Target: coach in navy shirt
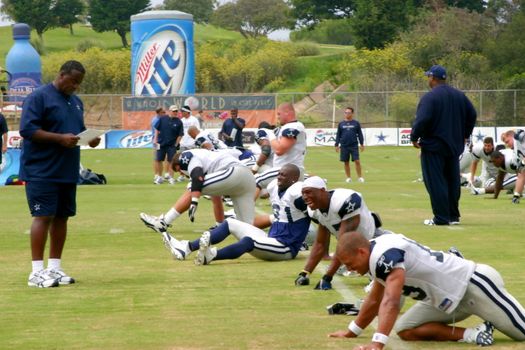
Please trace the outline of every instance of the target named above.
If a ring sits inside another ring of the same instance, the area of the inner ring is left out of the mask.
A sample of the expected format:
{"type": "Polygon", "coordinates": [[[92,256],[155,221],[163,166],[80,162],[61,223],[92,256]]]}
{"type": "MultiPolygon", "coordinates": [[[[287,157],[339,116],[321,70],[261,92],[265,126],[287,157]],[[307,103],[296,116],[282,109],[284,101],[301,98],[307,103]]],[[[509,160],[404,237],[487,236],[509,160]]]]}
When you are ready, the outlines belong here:
{"type": "Polygon", "coordinates": [[[355,164],[359,182],[364,182],[362,175],[358,146],[360,145],[362,151],[364,151],[364,140],[360,124],[357,120],[353,119],[354,109],[348,106],[345,110],[345,119],[338,124],[335,145],[336,152],[340,152],[340,161],[344,163],[344,169],[347,177],[346,181],[347,183],[351,182],[351,175],[349,161],[351,155],[351,159],[355,164]]]}
{"type": "Polygon", "coordinates": [[[463,153],[465,143],[472,133],[477,117],[475,109],[464,93],[446,84],[446,71],[444,67],[435,64],[426,73],[431,91],[422,97],[417,108],[416,118],[411,133],[411,140],[414,146],[421,149],[421,163],[424,183],[429,194],[434,217],[423,222],[427,225],[440,225],[459,224],[460,216],[459,208],[460,188],[459,156],[463,153]]]}
{"type": "Polygon", "coordinates": [[[243,148],[242,131],[246,124],[243,118],[238,117],[238,109],[235,108],[230,111],[231,118],[225,120],[223,124],[219,134],[223,139],[225,143],[228,147],[232,147],[243,148]]]}
{"type": "MultiPolygon", "coordinates": [[[[155,134],[155,138],[154,142],[158,145],[155,155],[155,159],[157,172],[157,176],[161,177],[162,166],[162,162],[166,160],[170,164],[179,146],[180,140],[184,134],[183,122],[178,117],[178,107],[173,104],[170,108],[171,115],[161,115],[154,126],[157,131],[155,134]]],[[[171,166],[168,166],[168,173],[169,175],[168,180],[170,184],[174,184],[175,180],[173,177],[173,170],[171,166]]]]}
{"type": "MultiPolygon", "coordinates": [[[[33,218],[31,230],[32,271],[28,279],[28,285],[35,287],[54,287],[60,284],[70,284],[76,281],[61,269],[61,256],[67,234],[67,222],[69,217],[76,215],[76,187],[79,179],[80,157],[79,139],[78,134],[85,130],[82,101],[73,94],[78,88],[84,78],[85,70],[79,61],[67,61],[61,67],[58,75],[52,83],[42,86],[26,97],[24,101],[20,125],[20,134],[24,139],[20,164],[20,178],[26,182],[26,194],[30,211],[33,218]],[[47,269],[44,269],[43,255],[48,232],[50,236],[50,249],[47,269]]],[[[101,140],[97,138],[89,142],[90,147],[96,147],[101,140]]]]}

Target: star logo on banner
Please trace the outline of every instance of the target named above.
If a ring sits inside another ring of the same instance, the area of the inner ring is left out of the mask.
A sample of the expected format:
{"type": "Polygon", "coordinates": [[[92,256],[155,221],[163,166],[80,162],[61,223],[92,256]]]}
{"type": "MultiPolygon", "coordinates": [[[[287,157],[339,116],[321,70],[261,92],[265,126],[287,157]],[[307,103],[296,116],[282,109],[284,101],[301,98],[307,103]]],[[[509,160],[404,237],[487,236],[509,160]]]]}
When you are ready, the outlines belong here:
{"type": "Polygon", "coordinates": [[[390,135],[384,135],[382,131],[381,132],[379,135],[375,135],[376,138],[377,136],[377,142],[386,142],[386,138],[390,135]]]}
{"type": "Polygon", "coordinates": [[[483,141],[483,140],[485,137],[485,135],[481,133],[481,132],[479,129],[476,135],[473,135],[476,137],[476,141],[479,142],[479,141],[483,141]]]}
{"type": "Polygon", "coordinates": [[[190,161],[189,157],[188,157],[185,155],[181,157],[180,162],[183,164],[188,164],[190,161]]]}

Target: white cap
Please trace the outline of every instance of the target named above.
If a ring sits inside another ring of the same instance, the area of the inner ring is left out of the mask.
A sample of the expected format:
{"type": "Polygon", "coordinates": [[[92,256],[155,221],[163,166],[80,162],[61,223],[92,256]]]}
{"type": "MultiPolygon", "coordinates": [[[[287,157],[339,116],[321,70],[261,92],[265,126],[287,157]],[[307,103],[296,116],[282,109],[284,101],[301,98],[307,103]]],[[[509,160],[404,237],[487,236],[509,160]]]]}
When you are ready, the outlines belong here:
{"type": "Polygon", "coordinates": [[[178,105],[171,105],[169,108],[170,111],[178,111],[179,109],[178,105]]]}
{"type": "Polygon", "coordinates": [[[306,179],[305,179],[303,183],[302,188],[308,188],[327,189],[325,181],[321,178],[317,176],[312,176],[306,179]]]}

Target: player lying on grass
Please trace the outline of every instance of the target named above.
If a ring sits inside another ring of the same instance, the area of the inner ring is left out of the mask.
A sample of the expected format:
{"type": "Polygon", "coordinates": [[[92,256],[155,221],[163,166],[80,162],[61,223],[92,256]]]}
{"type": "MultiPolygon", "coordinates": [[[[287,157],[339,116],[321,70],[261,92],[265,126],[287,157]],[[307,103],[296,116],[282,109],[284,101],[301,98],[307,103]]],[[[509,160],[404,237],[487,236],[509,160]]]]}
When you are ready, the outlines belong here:
{"type": "Polygon", "coordinates": [[[165,231],[162,235],[166,246],[177,260],[184,260],[191,252],[198,251],[195,261],[196,265],[205,265],[215,260],[236,259],[246,253],[250,254],[259,259],[271,261],[288,260],[296,257],[308,232],[310,220],[306,213],[306,205],[301,195],[302,183],[298,181],[300,174],[300,169],[292,164],[287,164],[280,169],[278,177],[269,186],[270,199],[274,214],[265,216],[266,222],[271,224],[268,235],[261,229],[235,219],[229,219],[210,231],[205,231],[199,240],[190,241],[179,241],[165,231]],[[221,242],[231,234],[239,241],[221,249],[210,246],[221,242]]]}
{"type": "Polygon", "coordinates": [[[486,346],[493,344],[493,327],[515,340],[525,341],[525,311],[520,303],[506,291],[502,278],[494,268],[465,259],[452,254],[432,250],[402,235],[396,234],[383,235],[370,241],[357,232],[343,233],[339,240],[336,251],[337,258],[351,270],[363,275],[369,273],[373,279],[373,287],[363,303],[356,319],[350,323],[347,330],[342,330],[329,334],[330,337],[356,337],[378,316],[378,325],[370,343],[355,348],[358,349],[383,349],[388,340],[390,332],[394,329],[401,339],[409,341],[460,341],[486,346]],[[486,322],[474,328],[456,327],[454,323],[465,319],[472,315],[477,315],[486,322]],[[410,309],[397,319],[400,312],[400,300],[402,295],[418,300],[410,309]]]}

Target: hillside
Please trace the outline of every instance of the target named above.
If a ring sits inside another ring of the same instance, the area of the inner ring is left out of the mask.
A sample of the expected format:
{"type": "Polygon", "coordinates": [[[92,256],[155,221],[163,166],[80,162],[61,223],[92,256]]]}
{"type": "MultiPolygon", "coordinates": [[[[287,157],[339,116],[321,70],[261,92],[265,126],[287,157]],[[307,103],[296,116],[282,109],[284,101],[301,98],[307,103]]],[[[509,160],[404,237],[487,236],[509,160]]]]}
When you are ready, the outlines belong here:
{"type": "MultiPolygon", "coordinates": [[[[74,36],[70,35],[68,28],[60,28],[49,30],[43,34],[46,52],[53,52],[74,49],[77,47],[78,43],[88,39],[100,42],[100,45],[107,49],[112,49],[121,48],[121,42],[120,38],[117,34],[110,32],[98,33],[94,31],[89,27],[78,24],[74,26],[74,36]]],[[[211,40],[238,40],[243,37],[238,33],[221,29],[210,25],[205,25],[195,24],[194,41],[199,42],[211,40]]],[[[0,66],[5,67],[5,60],[7,54],[13,43],[11,26],[0,27],[0,57],[0,66]]],[[[31,37],[36,39],[37,33],[33,31],[31,37]]],[[[128,43],[132,42],[128,32],[128,43]]]]}

